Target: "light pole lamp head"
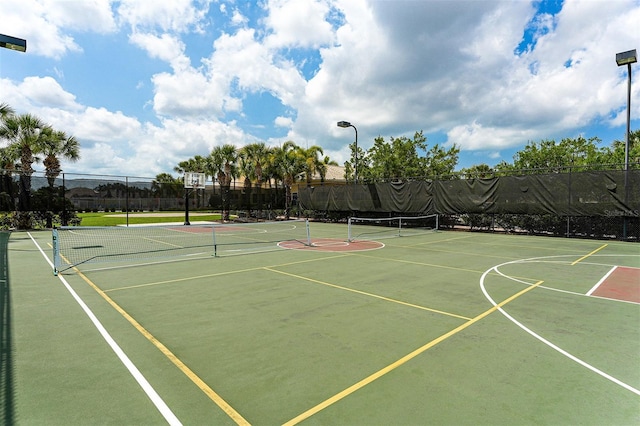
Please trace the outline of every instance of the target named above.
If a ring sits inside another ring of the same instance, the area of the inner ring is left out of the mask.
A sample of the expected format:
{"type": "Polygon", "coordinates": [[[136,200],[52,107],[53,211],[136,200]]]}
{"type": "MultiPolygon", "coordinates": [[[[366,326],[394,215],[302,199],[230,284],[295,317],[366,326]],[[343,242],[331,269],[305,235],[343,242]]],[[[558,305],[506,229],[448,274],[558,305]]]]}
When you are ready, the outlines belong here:
{"type": "Polygon", "coordinates": [[[9,49],[21,52],[25,52],[27,47],[26,40],[6,35],[0,33],[0,47],[9,49]]]}
{"type": "Polygon", "coordinates": [[[629,64],[636,63],[637,61],[637,54],[635,49],[629,51],[618,53],[616,55],[616,62],[618,66],[621,66],[629,64]]]}
{"type": "Polygon", "coordinates": [[[352,126],[350,122],[346,121],[339,121],[338,123],[337,121],[337,126],[343,128],[347,128],[352,126]]]}

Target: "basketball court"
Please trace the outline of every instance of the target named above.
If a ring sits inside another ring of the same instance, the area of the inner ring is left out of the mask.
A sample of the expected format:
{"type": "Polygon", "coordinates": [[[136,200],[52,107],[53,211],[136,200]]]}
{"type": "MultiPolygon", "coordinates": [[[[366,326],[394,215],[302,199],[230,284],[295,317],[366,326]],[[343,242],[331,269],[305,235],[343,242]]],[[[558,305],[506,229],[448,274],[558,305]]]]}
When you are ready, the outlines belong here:
{"type": "Polygon", "coordinates": [[[73,252],[90,252],[55,277],[51,232],[13,233],[8,243],[13,361],[10,366],[15,421],[24,424],[350,424],[634,424],[640,422],[640,329],[640,246],[631,243],[442,231],[412,226],[410,236],[383,235],[380,223],[359,234],[345,224],[296,221],[271,224],[238,224],[213,231],[208,226],[171,227],[161,230],[75,230],[70,245],[59,247],[59,258],[73,261],[73,252]]]}

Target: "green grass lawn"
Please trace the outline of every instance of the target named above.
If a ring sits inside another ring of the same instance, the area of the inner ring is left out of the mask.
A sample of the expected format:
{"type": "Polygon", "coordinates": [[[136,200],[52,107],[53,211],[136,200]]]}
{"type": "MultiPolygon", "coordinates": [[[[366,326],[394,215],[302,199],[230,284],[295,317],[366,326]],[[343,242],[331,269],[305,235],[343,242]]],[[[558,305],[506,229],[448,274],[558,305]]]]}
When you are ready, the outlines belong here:
{"type": "MultiPolygon", "coordinates": [[[[149,213],[129,213],[128,222],[126,215],[120,212],[99,212],[95,213],[77,213],[78,217],[81,218],[80,226],[114,226],[130,224],[131,225],[137,225],[163,223],[180,222],[184,220],[184,213],[178,212],[173,213],[169,216],[167,212],[158,212],[157,214],[149,213]]],[[[217,213],[213,213],[201,216],[199,212],[197,216],[192,213],[190,216],[190,222],[195,221],[220,221],[221,215],[217,213]]]]}

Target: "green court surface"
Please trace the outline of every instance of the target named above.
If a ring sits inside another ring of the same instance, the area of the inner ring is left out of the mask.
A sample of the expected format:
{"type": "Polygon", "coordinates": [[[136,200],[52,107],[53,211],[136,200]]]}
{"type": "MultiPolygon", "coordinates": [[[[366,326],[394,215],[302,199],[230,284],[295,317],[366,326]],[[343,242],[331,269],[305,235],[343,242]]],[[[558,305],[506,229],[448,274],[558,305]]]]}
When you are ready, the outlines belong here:
{"type": "MultiPolygon", "coordinates": [[[[52,271],[52,232],[13,232],[5,244],[8,254],[3,291],[3,354],[2,374],[4,422],[27,425],[126,424],[382,425],[509,425],[538,424],[625,425],[640,424],[640,245],[632,243],[460,232],[424,232],[412,236],[348,242],[346,224],[310,223],[311,246],[284,243],[269,252],[214,257],[212,247],[172,258],[80,264],[55,276],[52,271]]],[[[92,245],[103,244],[97,233],[92,245]]]]}

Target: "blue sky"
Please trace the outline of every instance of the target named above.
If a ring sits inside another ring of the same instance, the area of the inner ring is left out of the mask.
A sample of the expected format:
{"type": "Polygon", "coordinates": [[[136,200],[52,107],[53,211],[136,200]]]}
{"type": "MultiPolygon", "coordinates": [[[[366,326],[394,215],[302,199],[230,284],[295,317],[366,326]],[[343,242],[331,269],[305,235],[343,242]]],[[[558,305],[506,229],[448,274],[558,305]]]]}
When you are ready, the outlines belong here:
{"type": "MultiPolygon", "coordinates": [[[[430,146],[457,144],[461,149],[459,168],[508,161],[530,141],[583,136],[601,138],[603,146],[625,138],[627,70],[615,64],[615,53],[640,47],[640,0],[585,1],[397,0],[121,0],[1,0],[0,5],[0,33],[28,39],[27,53],[0,50],[0,99],[21,113],[30,112],[75,136],[81,141],[81,161],[62,165],[66,172],[147,176],[171,171],[177,163],[195,155],[207,155],[214,146],[231,143],[239,147],[259,140],[275,146],[290,139],[302,146],[318,145],[341,165],[349,156],[347,145],[353,142],[354,130],[337,128],[336,121],[347,120],[357,126],[360,146],[367,150],[375,137],[410,136],[422,129],[430,146]]],[[[637,77],[632,88],[632,129],[640,129],[640,101],[637,77]]]]}

